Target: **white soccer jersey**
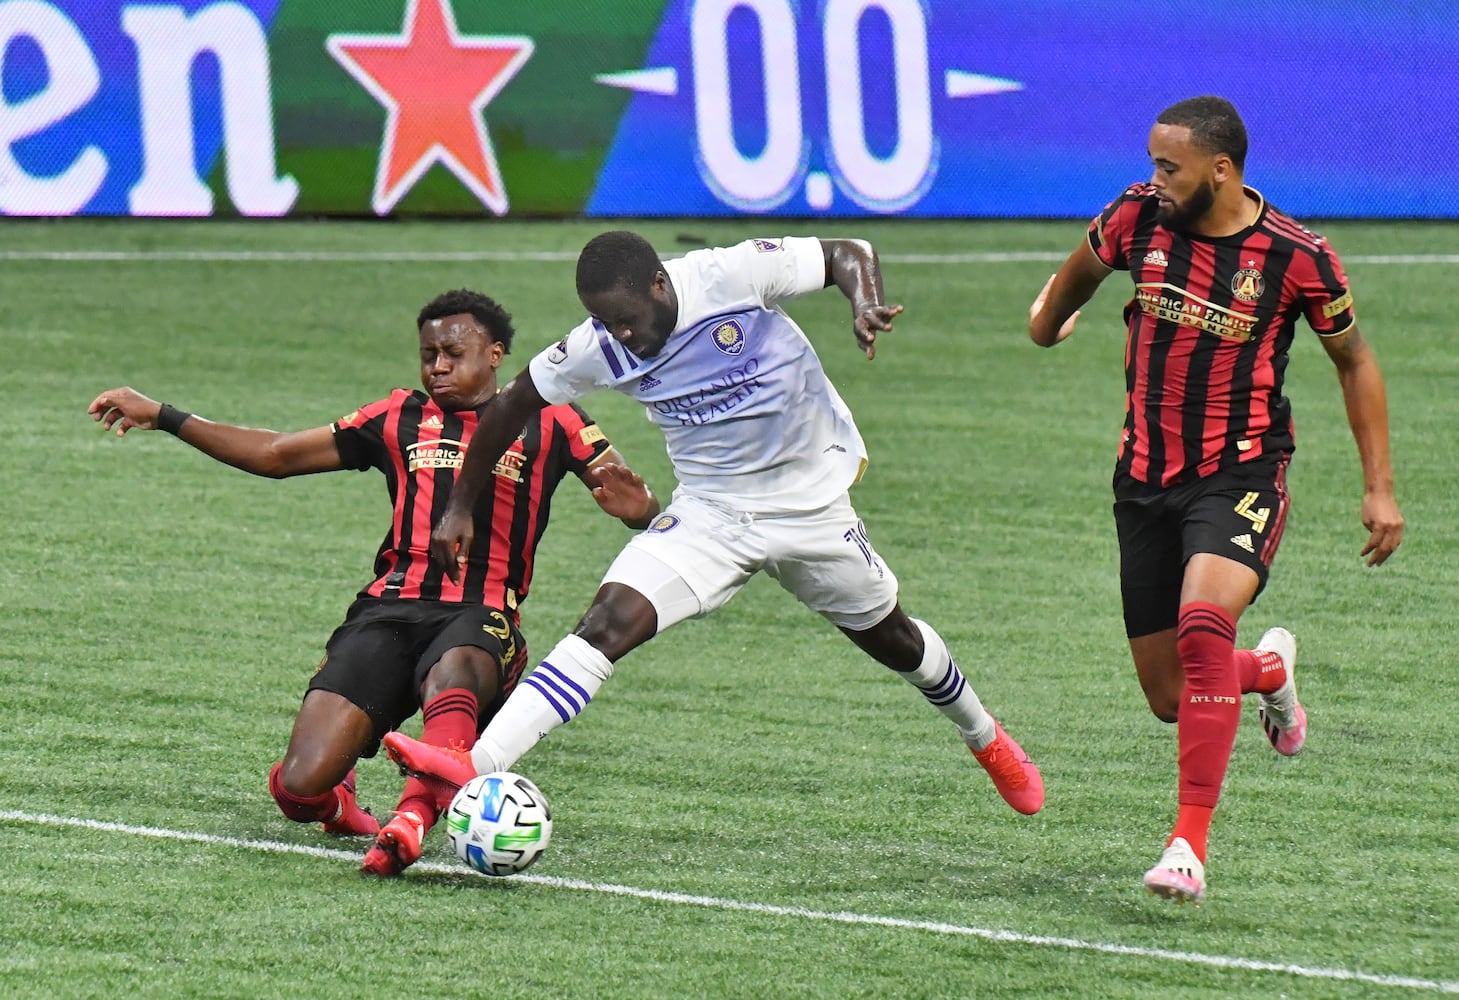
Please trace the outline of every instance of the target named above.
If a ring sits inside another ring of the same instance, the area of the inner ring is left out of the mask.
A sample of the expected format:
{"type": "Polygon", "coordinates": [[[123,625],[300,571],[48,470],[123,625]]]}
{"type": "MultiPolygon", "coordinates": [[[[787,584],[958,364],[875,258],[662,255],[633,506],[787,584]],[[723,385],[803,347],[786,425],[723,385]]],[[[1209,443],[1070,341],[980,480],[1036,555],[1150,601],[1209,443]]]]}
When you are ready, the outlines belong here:
{"type": "Polygon", "coordinates": [[[788,238],[781,240],[750,240],[732,247],[695,251],[663,265],[679,299],[678,325],[656,358],[640,358],[621,345],[595,320],[584,321],[561,342],[532,358],[528,369],[540,395],[551,404],[581,399],[596,388],[611,388],[637,399],[665,433],[668,453],[682,490],[757,513],[816,510],[832,502],[855,482],[865,464],[865,448],[851,414],[828,379],[807,337],[779,307],[781,301],[825,287],[824,253],[818,238],[788,238]]]}

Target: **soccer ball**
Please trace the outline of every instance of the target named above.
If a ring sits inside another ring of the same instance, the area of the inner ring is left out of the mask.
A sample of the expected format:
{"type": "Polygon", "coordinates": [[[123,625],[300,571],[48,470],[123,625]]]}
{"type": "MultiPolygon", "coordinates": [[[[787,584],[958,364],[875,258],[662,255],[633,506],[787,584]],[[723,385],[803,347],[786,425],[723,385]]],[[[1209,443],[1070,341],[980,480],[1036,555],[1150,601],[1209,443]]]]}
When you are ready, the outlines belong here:
{"type": "Polygon", "coordinates": [[[481,873],[493,876],[508,876],[530,867],[542,855],[549,843],[552,829],[551,810],[546,798],[532,781],[516,773],[502,771],[478,775],[458,790],[446,814],[447,833],[456,855],[467,864],[481,873]]]}

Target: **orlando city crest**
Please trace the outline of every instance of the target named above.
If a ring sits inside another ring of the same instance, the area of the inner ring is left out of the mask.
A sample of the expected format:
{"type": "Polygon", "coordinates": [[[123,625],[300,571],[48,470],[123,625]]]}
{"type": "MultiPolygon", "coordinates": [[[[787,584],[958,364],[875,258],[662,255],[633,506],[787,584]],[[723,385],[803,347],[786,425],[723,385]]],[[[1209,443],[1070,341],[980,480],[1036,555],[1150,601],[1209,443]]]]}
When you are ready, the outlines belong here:
{"type": "Polygon", "coordinates": [[[745,342],[745,335],[740,325],[735,320],[727,320],[713,329],[711,337],[715,347],[725,355],[736,356],[742,352],[745,342]]]}

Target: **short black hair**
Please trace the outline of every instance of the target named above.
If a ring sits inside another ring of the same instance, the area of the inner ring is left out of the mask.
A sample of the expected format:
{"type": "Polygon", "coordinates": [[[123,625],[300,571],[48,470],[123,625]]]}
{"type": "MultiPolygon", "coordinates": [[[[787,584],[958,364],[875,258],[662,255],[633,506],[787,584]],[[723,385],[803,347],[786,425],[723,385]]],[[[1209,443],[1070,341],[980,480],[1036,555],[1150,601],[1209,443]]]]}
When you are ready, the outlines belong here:
{"type": "Polygon", "coordinates": [[[596,236],[586,244],[577,260],[576,284],[579,295],[591,295],[622,287],[646,293],[651,289],[656,274],[664,268],[656,251],[644,237],[629,231],[609,231],[596,236]]]}
{"type": "Polygon", "coordinates": [[[505,351],[509,354],[514,331],[512,318],[501,305],[491,298],[481,293],[466,289],[455,289],[438,295],[421,309],[417,321],[418,330],[429,321],[460,314],[469,314],[481,324],[493,340],[503,345],[505,351]]]}
{"type": "Polygon", "coordinates": [[[1218,96],[1206,95],[1186,99],[1170,106],[1160,113],[1156,120],[1158,124],[1181,126],[1190,129],[1193,143],[1207,155],[1227,154],[1239,171],[1244,170],[1244,163],[1248,148],[1248,137],[1242,118],[1229,100],[1218,96]]]}

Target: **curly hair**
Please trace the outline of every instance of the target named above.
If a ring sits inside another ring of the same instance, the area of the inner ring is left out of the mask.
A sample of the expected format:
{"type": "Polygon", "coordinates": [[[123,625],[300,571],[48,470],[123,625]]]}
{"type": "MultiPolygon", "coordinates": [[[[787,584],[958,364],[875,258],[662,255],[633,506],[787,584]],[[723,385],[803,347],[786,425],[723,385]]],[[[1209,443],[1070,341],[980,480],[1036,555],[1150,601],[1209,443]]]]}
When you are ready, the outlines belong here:
{"type": "Polygon", "coordinates": [[[510,314],[493,299],[481,293],[466,289],[456,289],[438,295],[421,309],[417,321],[418,330],[429,321],[460,314],[469,314],[481,324],[493,340],[503,345],[506,352],[510,352],[511,342],[515,332],[510,314]]]}

